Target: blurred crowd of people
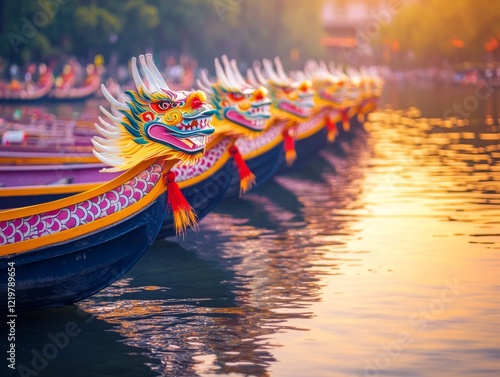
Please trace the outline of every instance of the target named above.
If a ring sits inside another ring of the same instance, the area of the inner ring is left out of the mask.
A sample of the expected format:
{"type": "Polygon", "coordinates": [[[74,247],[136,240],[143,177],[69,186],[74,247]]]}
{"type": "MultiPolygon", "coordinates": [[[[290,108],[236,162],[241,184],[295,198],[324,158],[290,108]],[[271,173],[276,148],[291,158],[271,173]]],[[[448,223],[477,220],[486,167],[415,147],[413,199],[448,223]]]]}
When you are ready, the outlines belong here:
{"type": "MultiPolygon", "coordinates": [[[[93,75],[100,75],[102,79],[111,85],[115,84],[125,87],[131,86],[131,78],[127,64],[120,64],[116,55],[112,55],[106,65],[102,56],[97,54],[91,62],[79,60],[75,57],[66,57],[57,60],[53,59],[42,63],[30,63],[25,66],[21,66],[16,63],[9,63],[0,55],[0,87],[15,90],[30,87],[41,87],[45,85],[50,74],[54,79],[54,87],[63,88],[75,85],[84,85],[92,80],[93,75]]],[[[198,63],[192,56],[185,54],[180,54],[162,52],[156,55],[157,63],[168,84],[174,87],[185,85],[192,85],[198,69],[198,63]]]]}

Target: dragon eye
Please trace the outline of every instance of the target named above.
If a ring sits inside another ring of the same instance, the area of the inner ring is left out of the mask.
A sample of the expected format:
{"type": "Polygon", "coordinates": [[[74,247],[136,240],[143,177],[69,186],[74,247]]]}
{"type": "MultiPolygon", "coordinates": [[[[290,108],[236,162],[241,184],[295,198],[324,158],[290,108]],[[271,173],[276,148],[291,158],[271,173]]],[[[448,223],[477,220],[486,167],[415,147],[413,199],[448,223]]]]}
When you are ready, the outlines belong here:
{"type": "Polygon", "coordinates": [[[174,103],[172,102],[166,101],[163,101],[159,102],[151,103],[151,108],[156,112],[163,112],[168,110],[172,107],[174,103]]]}
{"type": "Polygon", "coordinates": [[[233,101],[237,102],[241,101],[244,97],[244,95],[242,93],[232,92],[228,94],[230,95],[229,96],[233,101]]]}

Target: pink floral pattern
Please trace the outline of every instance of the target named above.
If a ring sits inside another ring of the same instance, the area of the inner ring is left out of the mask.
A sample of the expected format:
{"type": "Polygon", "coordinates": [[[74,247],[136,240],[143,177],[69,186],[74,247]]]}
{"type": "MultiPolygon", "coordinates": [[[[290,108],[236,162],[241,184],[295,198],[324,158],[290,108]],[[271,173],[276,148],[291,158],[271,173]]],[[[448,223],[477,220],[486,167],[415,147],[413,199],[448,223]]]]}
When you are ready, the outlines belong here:
{"type": "Polygon", "coordinates": [[[159,164],[152,164],[129,181],[103,194],[64,208],[12,220],[0,221],[0,245],[4,245],[37,238],[75,228],[92,222],[120,211],[139,201],[149,193],[161,179],[163,167],[159,164]]]}
{"type": "Polygon", "coordinates": [[[196,164],[192,165],[188,165],[176,166],[172,169],[176,174],[176,182],[181,182],[192,178],[200,175],[211,168],[223,155],[227,148],[230,142],[230,138],[224,137],[226,138],[221,139],[218,143],[208,150],[205,153],[201,160],[199,160],[196,164]]]}
{"type": "Polygon", "coordinates": [[[323,110],[312,116],[307,120],[299,123],[298,127],[297,128],[297,135],[299,136],[302,134],[306,133],[312,129],[316,128],[320,123],[324,124],[325,120],[325,117],[327,112],[323,110]]]}
{"type": "Polygon", "coordinates": [[[287,122],[279,122],[260,134],[259,136],[252,138],[238,138],[235,143],[239,150],[242,156],[244,156],[265,146],[278,138],[281,134],[287,122]]]}

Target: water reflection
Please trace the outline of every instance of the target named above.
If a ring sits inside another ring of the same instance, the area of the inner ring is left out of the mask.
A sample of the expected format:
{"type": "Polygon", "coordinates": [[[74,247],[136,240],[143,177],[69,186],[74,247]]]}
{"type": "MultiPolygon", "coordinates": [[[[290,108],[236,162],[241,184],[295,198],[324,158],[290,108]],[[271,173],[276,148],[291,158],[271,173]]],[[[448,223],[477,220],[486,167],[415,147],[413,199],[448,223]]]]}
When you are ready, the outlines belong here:
{"type": "Polygon", "coordinates": [[[417,375],[423,363],[434,376],[456,376],[465,368],[472,375],[486,375],[498,365],[494,356],[500,350],[497,331],[488,324],[500,323],[495,297],[499,287],[495,282],[500,262],[498,256],[483,251],[499,249],[499,206],[498,135],[495,128],[472,122],[421,118],[418,110],[390,111],[373,115],[364,132],[359,130],[354,138],[322,152],[312,165],[275,178],[274,182],[238,201],[224,203],[200,225],[200,233],[190,235],[181,243],[159,241],[124,281],[80,306],[112,326],[128,346],[140,347],[154,362],[148,364],[156,374],[183,376],[208,375],[302,376],[313,372],[315,376],[417,375]],[[460,291],[447,302],[439,301],[445,290],[467,286],[467,295],[460,291]],[[470,354],[479,365],[472,369],[468,358],[470,354]],[[397,353],[388,356],[387,346],[397,353]]]}
{"type": "MultiPolygon", "coordinates": [[[[139,263],[127,278],[81,304],[81,308],[114,325],[114,329],[123,336],[125,344],[144,348],[144,354],[160,361],[159,365],[150,363],[151,369],[163,375],[207,375],[213,373],[264,376],[269,374],[269,367],[275,360],[273,350],[283,345],[273,341],[276,334],[289,331],[308,331],[307,327],[289,325],[291,320],[306,320],[315,317],[310,305],[321,299],[321,276],[338,274],[342,263],[351,263],[357,258],[327,258],[324,253],[331,247],[345,249],[344,235],[354,233],[345,225],[353,221],[351,217],[337,218],[338,212],[354,208],[352,204],[358,192],[350,187],[352,179],[346,176],[335,175],[332,166],[319,160],[316,168],[299,172],[304,178],[285,177],[237,202],[227,202],[201,223],[199,234],[190,234],[182,246],[166,241],[158,242],[139,263]],[[330,171],[329,181],[324,180],[323,171],[330,171]],[[279,196],[271,196],[276,190],[279,196]]],[[[344,174],[349,172],[348,166],[363,155],[353,155],[353,161],[338,158],[339,168],[344,174]]],[[[365,143],[361,137],[356,143],[365,143]]]]}
{"type": "MultiPolygon", "coordinates": [[[[208,376],[214,375],[283,376],[423,376],[496,376],[500,370],[500,310],[498,281],[500,237],[500,146],[498,129],[481,121],[442,120],[431,105],[424,114],[439,118],[423,118],[418,110],[378,112],[353,138],[323,151],[310,165],[281,176],[242,199],[223,203],[200,224],[200,232],[188,234],[184,240],[158,241],[123,280],[78,306],[96,319],[81,335],[86,348],[93,349],[94,367],[82,367],[86,375],[112,375],[121,370],[129,375],[208,376]]],[[[66,321],[66,309],[49,311],[55,322],[39,315],[38,326],[22,326],[23,344],[44,344],[37,331],[58,331],[57,321],[66,321]]],[[[60,368],[63,374],[80,361],[76,348],[50,363],[51,373],[60,368]]],[[[421,104],[432,98],[441,110],[458,99],[433,96],[412,98],[421,104]]]]}

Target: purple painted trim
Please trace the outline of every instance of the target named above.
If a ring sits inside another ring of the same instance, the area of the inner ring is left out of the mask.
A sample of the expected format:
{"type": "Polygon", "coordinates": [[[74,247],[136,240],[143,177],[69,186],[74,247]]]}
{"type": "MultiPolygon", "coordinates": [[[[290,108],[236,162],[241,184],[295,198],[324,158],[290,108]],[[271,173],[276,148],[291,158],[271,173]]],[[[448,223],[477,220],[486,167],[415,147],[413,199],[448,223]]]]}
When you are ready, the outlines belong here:
{"type": "Polygon", "coordinates": [[[130,206],[144,198],[155,186],[161,180],[162,172],[162,165],[154,163],[127,182],[111,190],[92,198],[60,209],[16,219],[4,221],[0,221],[0,245],[5,245],[37,238],[79,227],[118,212],[130,206]]]}

